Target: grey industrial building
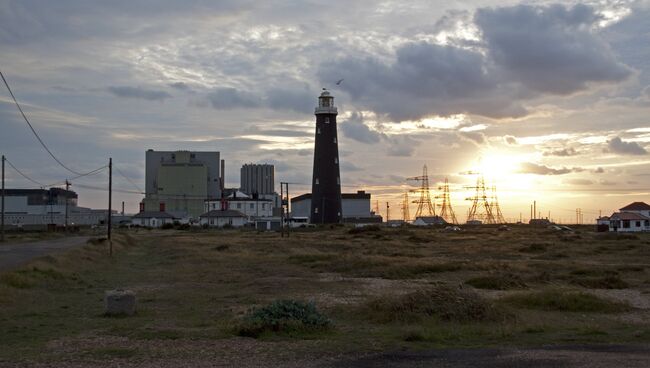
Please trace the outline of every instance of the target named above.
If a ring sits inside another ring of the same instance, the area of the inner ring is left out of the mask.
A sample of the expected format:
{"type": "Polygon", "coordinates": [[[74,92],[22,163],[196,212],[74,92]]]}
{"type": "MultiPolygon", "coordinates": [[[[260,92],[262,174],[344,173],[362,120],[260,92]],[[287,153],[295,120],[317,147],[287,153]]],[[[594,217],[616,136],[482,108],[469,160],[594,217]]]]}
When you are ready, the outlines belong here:
{"type": "Polygon", "coordinates": [[[77,206],[78,195],[73,191],[57,188],[48,189],[5,189],[5,223],[8,228],[18,228],[40,230],[52,225],[63,226],[67,224],[71,226],[90,225],[96,225],[104,223],[107,217],[108,210],[98,210],[77,206]]]}
{"type": "Polygon", "coordinates": [[[270,164],[245,164],[241,167],[240,174],[240,191],[249,195],[260,194],[271,194],[275,193],[274,180],[274,166],[270,164]]]}
{"type": "Polygon", "coordinates": [[[224,181],[223,170],[225,163],[220,158],[220,152],[174,151],[155,151],[150,149],[146,151],[145,197],[140,206],[140,211],[154,211],[167,212],[178,218],[191,217],[196,218],[203,213],[205,199],[220,199],[224,181]]]}

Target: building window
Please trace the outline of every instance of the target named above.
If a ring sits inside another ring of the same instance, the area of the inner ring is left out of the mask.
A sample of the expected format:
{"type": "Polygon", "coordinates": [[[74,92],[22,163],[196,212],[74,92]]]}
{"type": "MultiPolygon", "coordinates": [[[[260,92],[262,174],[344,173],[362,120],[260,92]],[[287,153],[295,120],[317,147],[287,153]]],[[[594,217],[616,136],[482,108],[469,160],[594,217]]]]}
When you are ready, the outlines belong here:
{"type": "Polygon", "coordinates": [[[241,209],[241,203],[237,203],[237,209],[241,209]]]}
{"type": "Polygon", "coordinates": [[[335,158],[334,161],[335,164],[338,164],[338,158],[335,158]]]}
{"type": "Polygon", "coordinates": [[[333,138],[333,143],[337,143],[337,138],[335,138],[337,137],[333,138]]]}
{"type": "Polygon", "coordinates": [[[644,222],[644,226],[650,226],[650,220],[645,220],[644,222]]]}
{"type": "Polygon", "coordinates": [[[623,220],[623,226],[621,227],[626,228],[630,228],[630,221],[628,220],[623,220]]]}
{"type": "Polygon", "coordinates": [[[318,212],[318,208],[317,206],[314,210],[314,213],[317,214],[318,212]]]}
{"type": "Polygon", "coordinates": [[[249,209],[250,207],[250,209],[254,209],[254,203],[250,203],[249,209]]]}
{"type": "Polygon", "coordinates": [[[324,122],[325,123],[329,124],[330,122],[329,117],[325,117],[324,122]]]}
{"type": "Polygon", "coordinates": [[[321,134],[321,132],[320,128],[317,128],[317,134],[321,134]]]}
{"type": "Polygon", "coordinates": [[[636,221],[636,227],[641,227],[641,221],[636,221]]]}
{"type": "Polygon", "coordinates": [[[340,179],[341,178],[337,177],[337,184],[340,185],[340,179]]]}
{"type": "Polygon", "coordinates": [[[315,180],[315,184],[318,185],[319,184],[319,180],[317,177],[315,180]]]}

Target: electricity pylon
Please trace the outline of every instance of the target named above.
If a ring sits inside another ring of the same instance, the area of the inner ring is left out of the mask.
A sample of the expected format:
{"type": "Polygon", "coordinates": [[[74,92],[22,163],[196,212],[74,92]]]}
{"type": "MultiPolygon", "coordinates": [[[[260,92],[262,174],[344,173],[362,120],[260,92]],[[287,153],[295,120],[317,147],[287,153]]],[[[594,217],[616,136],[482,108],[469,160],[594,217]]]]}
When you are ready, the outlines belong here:
{"type": "Polygon", "coordinates": [[[490,204],[491,210],[491,212],[493,215],[495,222],[499,224],[503,224],[506,223],[499,205],[496,188],[493,184],[492,189],[492,195],[490,204]]]}
{"type": "Polygon", "coordinates": [[[409,204],[408,192],[404,192],[403,200],[401,204],[401,211],[403,216],[403,220],[404,222],[408,222],[410,221],[409,204]]]}
{"type": "Polygon", "coordinates": [[[489,202],[486,193],[485,183],[483,175],[480,175],[477,179],[476,186],[472,187],[467,187],[467,189],[475,189],[475,195],[466,199],[473,202],[468,212],[468,216],[467,221],[480,221],[487,224],[495,224],[496,222],[491,210],[491,206],[489,202]]]}
{"type": "Polygon", "coordinates": [[[450,192],[449,187],[448,178],[446,178],[443,186],[437,189],[442,190],[443,194],[435,198],[442,198],[442,204],[440,205],[441,209],[440,211],[440,215],[446,222],[454,224],[458,224],[455,214],[451,205],[450,192]]]}
{"type": "Polygon", "coordinates": [[[426,164],[423,167],[423,174],[419,176],[407,178],[407,180],[417,181],[421,183],[420,188],[412,190],[410,191],[414,193],[419,193],[419,198],[412,202],[418,204],[416,212],[415,217],[428,216],[436,216],[434,205],[432,203],[430,194],[428,173],[426,164]]]}

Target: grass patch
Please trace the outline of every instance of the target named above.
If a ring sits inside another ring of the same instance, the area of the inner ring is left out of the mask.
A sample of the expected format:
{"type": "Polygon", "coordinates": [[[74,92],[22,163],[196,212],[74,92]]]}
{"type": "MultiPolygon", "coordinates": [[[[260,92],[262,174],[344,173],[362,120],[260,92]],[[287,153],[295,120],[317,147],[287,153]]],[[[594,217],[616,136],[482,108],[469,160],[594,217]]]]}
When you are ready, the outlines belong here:
{"type": "Polygon", "coordinates": [[[622,312],[630,309],[629,305],[604,299],[587,293],[551,290],[535,292],[513,295],[500,299],[504,302],[515,307],[519,308],[550,311],[573,312],[612,313],[622,312]]]}
{"type": "Polygon", "coordinates": [[[137,350],[129,348],[99,348],[86,351],[84,355],[92,358],[99,359],[103,359],[120,358],[122,359],[131,358],[137,354],[137,350]]]}
{"type": "Polygon", "coordinates": [[[491,302],[472,291],[457,289],[445,286],[439,286],[434,288],[421,290],[399,296],[377,298],[362,304],[359,310],[361,314],[374,321],[384,323],[399,321],[406,322],[413,322],[429,317],[436,317],[444,321],[467,322],[477,322],[503,319],[506,315],[491,302]]]}
{"type": "Polygon", "coordinates": [[[526,288],[527,286],[525,282],[517,275],[507,274],[509,275],[500,275],[484,276],[472,278],[466,281],[465,280],[465,284],[472,286],[478,289],[503,290],[518,289],[526,288]]]}
{"type": "Polygon", "coordinates": [[[30,278],[25,276],[22,274],[15,272],[5,273],[0,275],[0,283],[2,283],[13,288],[24,289],[30,288],[34,286],[34,282],[30,278]]]}
{"type": "Polygon", "coordinates": [[[366,225],[368,226],[355,227],[349,230],[348,233],[351,234],[375,233],[383,231],[381,227],[377,225],[366,225]]]}
{"type": "Polygon", "coordinates": [[[280,333],[290,335],[294,333],[309,332],[324,330],[331,326],[331,320],[318,311],[313,303],[308,303],[292,300],[277,300],[264,307],[251,309],[237,328],[237,335],[256,338],[265,333],[280,333]]]}
{"type": "Polygon", "coordinates": [[[571,280],[571,283],[577,285],[587,288],[596,289],[624,289],[629,288],[629,284],[617,276],[605,276],[607,277],[591,278],[579,278],[571,280]]]}

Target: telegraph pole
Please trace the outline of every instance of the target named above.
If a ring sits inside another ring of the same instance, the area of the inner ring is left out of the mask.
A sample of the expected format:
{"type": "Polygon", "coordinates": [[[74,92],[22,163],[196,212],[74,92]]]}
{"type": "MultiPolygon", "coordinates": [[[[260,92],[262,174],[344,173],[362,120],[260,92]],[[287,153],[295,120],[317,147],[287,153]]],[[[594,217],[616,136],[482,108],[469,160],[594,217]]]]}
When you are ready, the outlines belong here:
{"type": "Polygon", "coordinates": [[[390,219],[389,218],[389,211],[390,207],[389,202],[386,202],[386,222],[388,223],[390,219]]]}
{"type": "Polygon", "coordinates": [[[65,204],[65,229],[67,233],[68,231],[68,226],[69,212],[68,212],[69,196],[68,198],[69,192],[70,182],[66,179],[65,183],[66,187],[65,204]]]}
{"type": "Polygon", "coordinates": [[[109,253],[112,257],[113,250],[111,236],[112,218],[111,214],[112,210],[112,158],[109,158],[109,185],[108,202],[107,233],[107,238],[109,242],[109,253]]]}
{"type": "Polygon", "coordinates": [[[2,155],[2,170],[1,198],[1,213],[0,236],[0,241],[4,243],[5,221],[5,166],[5,157],[6,156],[2,155]]]}

